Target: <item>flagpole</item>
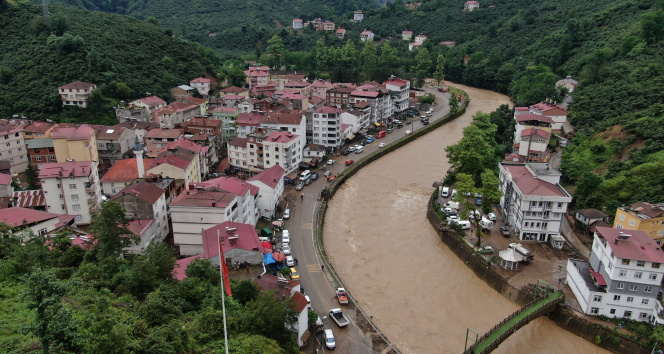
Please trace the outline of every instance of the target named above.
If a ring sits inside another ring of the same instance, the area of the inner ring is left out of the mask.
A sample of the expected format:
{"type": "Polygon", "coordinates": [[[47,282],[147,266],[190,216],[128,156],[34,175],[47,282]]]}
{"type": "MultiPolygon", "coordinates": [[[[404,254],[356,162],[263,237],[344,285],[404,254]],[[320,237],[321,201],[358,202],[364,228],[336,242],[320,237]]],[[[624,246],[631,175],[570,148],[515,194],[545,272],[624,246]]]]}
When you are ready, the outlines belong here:
{"type": "Polygon", "coordinates": [[[228,347],[227,324],[226,326],[225,302],[225,291],[224,287],[225,283],[224,283],[222,258],[221,245],[221,239],[220,232],[221,231],[217,230],[218,235],[219,257],[220,280],[221,280],[220,284],[221,288],[222,302],[222,309],[224,328],[225,350],[226,354],[230,353],[229,352],[228,347]]]}

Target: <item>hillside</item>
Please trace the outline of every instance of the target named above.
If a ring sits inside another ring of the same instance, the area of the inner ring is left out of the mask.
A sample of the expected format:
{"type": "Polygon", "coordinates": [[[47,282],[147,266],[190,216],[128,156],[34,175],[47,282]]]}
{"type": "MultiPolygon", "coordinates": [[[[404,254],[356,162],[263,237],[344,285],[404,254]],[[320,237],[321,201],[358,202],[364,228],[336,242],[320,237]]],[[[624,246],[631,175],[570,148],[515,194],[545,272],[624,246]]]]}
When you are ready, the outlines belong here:
{"type": "Polygon", "coordinates": [[[51,6],[51,21],[54,35],[50,35],[43,20],[41,7],[21,3],[7,6],[0,14],[0,110],[0,115],[4,117],[22,112],[34,119],[64,119],[69,117],[91,121],[104,119],[113,100],[142,97],[148,93],[168,98],[170,88],[202,75],[215,75],[220,64],[218,57],[209,49],[168,36],[158,26],[127,16],[51,6]],[[96,83],[101,88],[97,111],[67,110],[63,114],[56,87],[77,80],[96,83]]]}

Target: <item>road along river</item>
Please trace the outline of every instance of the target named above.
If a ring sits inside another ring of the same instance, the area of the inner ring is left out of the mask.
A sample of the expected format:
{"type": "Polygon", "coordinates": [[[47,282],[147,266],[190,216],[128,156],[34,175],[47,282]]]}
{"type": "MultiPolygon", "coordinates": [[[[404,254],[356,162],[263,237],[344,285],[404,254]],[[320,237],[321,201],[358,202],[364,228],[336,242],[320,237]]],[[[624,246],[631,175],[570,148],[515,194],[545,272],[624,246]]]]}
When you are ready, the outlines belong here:
{"type": "MultiPolygon", "coordinates": [[[[508,97],[494,92],[448,83],[466,91],[472,99],[465,114],[433,132],[374,162],[357,173],[340,188],[330,202],[325,219],[324,245],[329,259],[358,303],[393,343],[405,353],[462,353],[467,328],[471,328],[481,335],[518,308],[479,279],[441,242],[426,218],[426,204],[433,190],[432,182],[441,180],[449,167],[443,148],[458,141],[462,135],[462,129],[470,123],[473,114],[478,111],[491,112],[501,104],[510,103],[508,97]]],[[[494,352],[503,353],[607,353],[600,348],[558,327],[548,319],[540,318],[515,333],[494,352]]]]}

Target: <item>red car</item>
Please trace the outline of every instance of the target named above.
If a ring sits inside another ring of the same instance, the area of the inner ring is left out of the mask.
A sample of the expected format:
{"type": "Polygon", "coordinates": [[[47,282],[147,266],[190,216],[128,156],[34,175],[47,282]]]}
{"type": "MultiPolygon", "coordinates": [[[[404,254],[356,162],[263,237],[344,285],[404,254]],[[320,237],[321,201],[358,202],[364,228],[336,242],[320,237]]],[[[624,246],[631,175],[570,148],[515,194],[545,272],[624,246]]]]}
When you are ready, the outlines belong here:
{"type": "Polygon", "coordinates": [[[346,160],[345,162],[346,166],[349,166],[354,163],[354,160],[346,160]]]}

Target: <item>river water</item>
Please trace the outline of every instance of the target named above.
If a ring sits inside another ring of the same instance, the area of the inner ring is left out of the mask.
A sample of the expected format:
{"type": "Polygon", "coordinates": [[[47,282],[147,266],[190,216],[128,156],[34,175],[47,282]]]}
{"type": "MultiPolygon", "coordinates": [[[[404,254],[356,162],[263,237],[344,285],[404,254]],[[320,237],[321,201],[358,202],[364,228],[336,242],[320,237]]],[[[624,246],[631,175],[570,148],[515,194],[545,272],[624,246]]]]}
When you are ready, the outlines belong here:
{"type": "MultiPolygon", "coordinates": [[[[461,353],[464,348],[466,329],[471,328],[481,335],[518,308],[479,279],[441,242],[426,218],[426,204],[433,190],[432,183],[441,179],[449,168],[444,148],[458,141],[462,135],[462,129],[470,123],[473,114],[478,111],[491,112],[501,104],[510,103],[508,97],[494,92],[453,84],[469,93],[471,101],[464,115],[419,139],[365,167],[343,185],[330,202],[325,221],[325,243],[326,252],[339,275],[363,309],[394,344],[406,353],[461,353]]],[[[497,349],[495,353],[607,353],[600,348],[558,327],[548,319],[540,318],[515,333],[497,349]]]]}

